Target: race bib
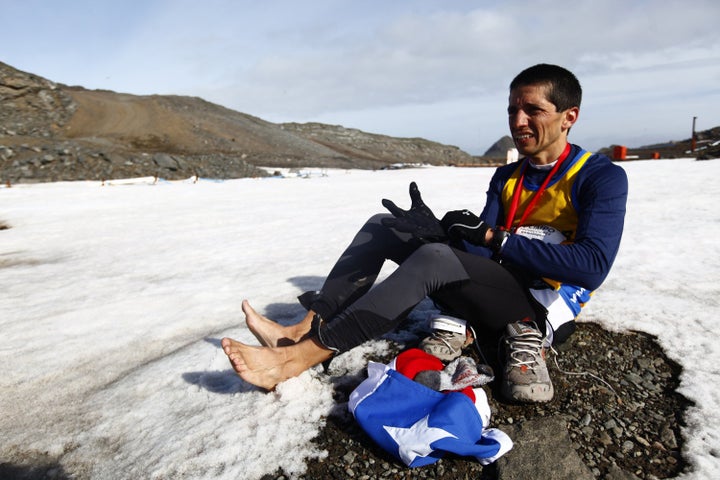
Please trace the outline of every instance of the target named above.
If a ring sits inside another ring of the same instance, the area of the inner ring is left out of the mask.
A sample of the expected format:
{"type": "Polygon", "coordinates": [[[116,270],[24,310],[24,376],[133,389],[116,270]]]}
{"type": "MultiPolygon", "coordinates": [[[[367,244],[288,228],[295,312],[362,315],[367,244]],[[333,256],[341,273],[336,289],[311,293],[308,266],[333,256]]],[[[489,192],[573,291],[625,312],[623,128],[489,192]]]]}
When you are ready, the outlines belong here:
{"type": "Polygon", "coordinates": [[[546,243],[557,244],[563,243],[568,239],[559,231],[551,226],[543,225],[538,225],[534,226],[520,226],[514,233],[527,238],[540,240],[546,243]]]}

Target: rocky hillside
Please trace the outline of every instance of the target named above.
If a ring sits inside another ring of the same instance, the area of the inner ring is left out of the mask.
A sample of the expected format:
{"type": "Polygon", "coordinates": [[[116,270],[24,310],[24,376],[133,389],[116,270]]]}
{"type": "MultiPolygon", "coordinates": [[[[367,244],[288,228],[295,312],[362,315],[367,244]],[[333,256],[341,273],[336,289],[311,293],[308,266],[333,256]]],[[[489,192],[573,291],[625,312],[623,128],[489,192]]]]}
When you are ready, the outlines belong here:
{"type": "Polygon", "coordinates": [[[485,152],[484,157],[502,159],[506,159],[508,149],[515,148],[513,139],[508,135],[502,137],[497,141],[485,152]]]}
{"type": "Polygon", "coordinates": [[[276,124],[193,97],[171,96],[140,96],[66,86],[32,74],[20,71],[0,62],[0,178],[4,183],[121,178],[143,176],[156,176],[171,179],[196,175],[215,178],[231,178],[267,175],[257,167],[298,167],[307,166],[376,169],[399,163],[423,163],[440,165],[466,162],[471,156],[457,148],[420,139],[406,139],[375,135],[341,127],[317,124],[276,124]]]}
{"type": "MultiPolygon", "coordinates": [[[[510,137],[503,137],[481,157],[473,157],[458,148],[418,138],[398,138],[364,132],[354,129],[316,123],[300,124],[296,123],[276,124],[193,97],[161,95],[141,96],[66,86],[0,63],[0,182],[7,183],[73,180],[97,180],[149,176],[171,179],[187,178],[194,175],[213,178],[232,178],[267,175],[266,171],[257,167],[313,167],[378,169],[400,164],[467,165],[491,165],[504,163],[510,137]]],[[[692,143],[688,140],[628,149],[627,155],[637,158],[650,158],[657,153],[662,158],[687,157],[692,143]]],[[[720,127],[698,133],[696,140],[698,158],[720,158],[720,127]]],[[[612,156],[612,146],[604,152],[612,156]]]]}
{"type": "Polygon", "coordinates": [[[468,161],[471,157],[456,147],[447,145],[443,145],[420,138],[399,138],[367,133],[359,130],[317,123],[285,123],[280,126],[289,132],[342,154],[358,163],[374,168],[388,166],[388,162],[395,164],[416,164],[449,165],[468,161]]]}

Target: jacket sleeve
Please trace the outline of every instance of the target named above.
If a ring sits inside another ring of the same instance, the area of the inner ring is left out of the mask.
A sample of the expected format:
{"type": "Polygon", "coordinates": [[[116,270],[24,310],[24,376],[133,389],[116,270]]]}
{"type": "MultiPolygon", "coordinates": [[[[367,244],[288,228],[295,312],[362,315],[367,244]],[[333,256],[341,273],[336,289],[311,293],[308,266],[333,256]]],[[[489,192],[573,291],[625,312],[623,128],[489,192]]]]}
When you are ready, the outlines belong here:
{"type": "Polygon", "coordinates": [[[505,214],[501,198],[502,192],[505,184],[513,172],[517,167],[517,163],[498,168],[491,179],[486,195],[486,202],[483,210],[481,213],[480,218],[488,224],[492,226],[497,226],[505,224],[505,214]]]}
{"type": "Polygon", "coordinates": [[[624,225],[628,187],[627,175],[622,168],[603,158],[599,158],[590,168],[584,168],[576,182],[574,193],[575,202],[578,213],[578,225],[574,244],[550,244],[516,235],[510,235],[501,253],[501,258],[505,261],[521,267],[533,274],[593,290],[600,286],[608,274],[618,252],[624,225]]]}

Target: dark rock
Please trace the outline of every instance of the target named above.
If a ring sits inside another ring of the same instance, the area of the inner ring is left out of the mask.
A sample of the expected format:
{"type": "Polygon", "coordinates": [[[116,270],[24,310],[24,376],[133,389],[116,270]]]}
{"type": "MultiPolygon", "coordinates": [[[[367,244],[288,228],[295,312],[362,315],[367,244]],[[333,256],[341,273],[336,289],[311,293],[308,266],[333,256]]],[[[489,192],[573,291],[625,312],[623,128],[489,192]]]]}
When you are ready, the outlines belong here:
{"type": "Polygon", "coordinates": [[[524,480],[534,478],[551,478],[555,480],[595,480],[594,476],[590,469],[585,465],[578,455],[569,436],[566,421],[560,417],[547,417],[523,421],[525,422],[502,428],[513,440],[515,445],[510,452],[498,460],[498,480],[524,480]]]}
{"type": "Polygon", "coordinates": [[[605,480],[639,480],[639,477],[630,472],[626,472],[614,464],[609,467],[607,475],[605,476],[605,480]]]}
{"type": "Polygon", "coordinates": [[[155,154],[153,159],[157,166],[161,168],[165,168],[174,171],[178,169],[178,163],[170,155],[166,154],[155,154]]]}

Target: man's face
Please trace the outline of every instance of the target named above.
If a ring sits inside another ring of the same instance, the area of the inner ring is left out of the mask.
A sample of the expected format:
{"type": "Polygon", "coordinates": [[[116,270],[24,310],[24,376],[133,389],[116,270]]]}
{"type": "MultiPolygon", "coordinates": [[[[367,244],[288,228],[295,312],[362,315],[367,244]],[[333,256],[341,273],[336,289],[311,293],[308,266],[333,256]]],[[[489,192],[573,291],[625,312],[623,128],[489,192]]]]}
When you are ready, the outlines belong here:
{"type": "Polygon", "coordinates": [[[579,110],[576,106],[558,113],[556,106],[547,99],[546,92],[548,87],[542,84],[517,87],[510,92],[508,111],[509,128],[516,147],[521,154],[532,158],[539,164],[553,162],[562,152],[567,142],[567,132],[577,119],[579,110]]]}

